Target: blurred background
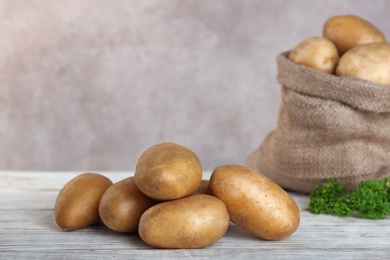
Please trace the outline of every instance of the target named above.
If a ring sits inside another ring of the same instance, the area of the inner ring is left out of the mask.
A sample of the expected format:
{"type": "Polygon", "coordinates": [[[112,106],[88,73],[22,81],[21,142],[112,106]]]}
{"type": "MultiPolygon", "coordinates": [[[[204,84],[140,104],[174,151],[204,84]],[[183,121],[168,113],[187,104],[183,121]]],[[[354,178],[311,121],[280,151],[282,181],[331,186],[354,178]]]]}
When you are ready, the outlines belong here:
{"type": "Polygon", "coordinates": [[[0,0],[0,170],[73,170],[77,171],[98,170],[134,170],[138,158],[145,149],[160,142],[171,141],[188,147],[198,155],[206,171],[223,164],[243,163],[247,155],[258,147],[267,134],[276,127],[280,98],[280,87],[276,79],[276,55],[292,48],[307,37],[322,36],[322,26],[330,16],[345,14],[355,14],[373,23],[390,39],[389,13],[390,3],[384,0],[331,0],[323,1],[301,0],[210,0],[206,1],[192,0],[69,0],[65,1],[41,0],[0,0]]]}

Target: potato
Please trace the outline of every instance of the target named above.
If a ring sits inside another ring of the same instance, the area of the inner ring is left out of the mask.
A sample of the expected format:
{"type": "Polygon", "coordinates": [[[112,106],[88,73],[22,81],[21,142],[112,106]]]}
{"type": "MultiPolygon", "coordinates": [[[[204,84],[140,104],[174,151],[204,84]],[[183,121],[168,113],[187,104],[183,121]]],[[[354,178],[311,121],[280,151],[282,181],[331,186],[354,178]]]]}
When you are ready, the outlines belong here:
{"type": "Polygon", "coordinates": [[[112,184],[111,180],[104,176],[97,173],[84,173],[77,176],[64,185],[59,193],[55,203],[54,210],[55,220],[59,227],[67,231],[70,231],[78,229],[97,223],[100,219],[98,210],[99,202],[103,194],[112,184]]]}
{"type": "Polygon", "coordinates": [[[305,40],[299,43],[289,54],[289,59],[294,62],[298,64],[306,66],[325,73],[333,74],[335,70],[339,57],[338,51],[335,45],[329,40],[325,38],[321,37],[313,37],[305,40]]]}
{"type": "Polygon", "coordinates": [[[261,174],[243,166],[237,165],[223,165],[213,171],[210,180],[210,188],[213,194],[224,202],[228,210],[232,222],[248,231],[254,235],[265,240],[278,240],[288,236],[295,232],[299,226],[300,218],[300,212],[295,202],[290,195],[274,182],[261,174]]]}
{"type": "Polygon", "coordinates": [[[370,81],[379,84],[390,85],[390,43],[383,42],[381,43],[375,43],[363,45],[354,48],[345,53],[341,58],[337,67],[336,71],[336,75],[343,76],[349,76],[358,78],[370,81]]]}
{"type": "Polygon", "coordinates": [[[340,56],[350,49],[351,49],[359,45],[371,43],[376,42],[382,42],[387,41],[383,33],[371,23],[359,17],[352,15],[341,15],[339,16],[334,16],[328,19],[324,25],[323,30],[323,36],[327,38],[333,42],[337,48],[339,52],[340,56]]]}
{"type": "Polygon", "coordinates": [[[158,200],[169,200],[181,198],[189,195],[196,191],[202,179],[202,169],[200,161],[196,154],[187,148],[177,144],[168,142],[155,145],[144,151],[137,162],[134,176],[137,187],[146,195],[151,198],[158,200]]]}
{"type": "Polygon", "coordinates": [[[107,189],[101,198],[99,205],[99,214],[102,221],[106,226],[115,231],[122,232],[133,232],[137,231],[140,217],[147,209],[156,203],[156,202],[143,194],[137,187],[134,181],[134,177],[129,177],[114,184],[107,189]]]}
{"type": "Polygon", "coordinates": [[[214,196],[203,194],[198,194],[175,200],[163,202],[148,209],[141,217],[139,225],[139,234],[142,240],[150,245],[160,248],[180,249],[201,248],[212,244],[221,238],[227,232],[230,222],[229,216],[225,204],[220,200],[214,196]]]}
{"type": "Polygon", "coordinates": [[[201,194],[209,194],[209,195],[211,194],[209,188],[209,180],[202,180],[198,188],[192,195],[201,194]]]}

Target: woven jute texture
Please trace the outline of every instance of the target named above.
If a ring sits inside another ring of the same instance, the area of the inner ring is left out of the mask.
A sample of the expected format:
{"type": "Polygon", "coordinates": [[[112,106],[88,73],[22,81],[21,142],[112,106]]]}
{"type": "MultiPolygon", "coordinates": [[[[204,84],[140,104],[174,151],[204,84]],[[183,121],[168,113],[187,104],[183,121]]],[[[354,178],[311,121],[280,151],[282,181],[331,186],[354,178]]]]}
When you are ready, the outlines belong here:
{"type": "Polygon", "coordinates": [[[277,78],[282,87],[282,99],[276,128],[268,134],[257,149],[246,158],[245,165],[264,174],[284,188],[301,193],[309,193],[314,186],[329,178],[337,178],[352,191],[361,180],[376,179],[390,176],[390,86],[381,85],[351,77],[340,77],[319,72],[304,66],[295,64],[288,59],[288,51],[277,56],[278,74],[277,78]]]}

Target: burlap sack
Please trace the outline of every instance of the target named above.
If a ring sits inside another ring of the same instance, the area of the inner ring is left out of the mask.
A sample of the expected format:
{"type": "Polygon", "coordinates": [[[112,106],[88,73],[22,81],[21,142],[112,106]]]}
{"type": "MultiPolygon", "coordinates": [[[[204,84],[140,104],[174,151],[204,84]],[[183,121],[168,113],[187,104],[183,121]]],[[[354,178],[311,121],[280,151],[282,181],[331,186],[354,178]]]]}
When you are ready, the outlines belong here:
{"type": "Polygon", "coordinates": [[[390,86],[381,85],[350,77],[340,77],[319,72],[304,66],[298,65],[288,60],[288,53],[283,53],[277,57],[278,73],[278,81],[282,86],[282,103],[280,109],[277,127],[266,136],[259,148],[250,154],[246,160],[245,165],[261,172],[286,189],[302,193],[309,193],[314,186],[331,177],[337,178],[351,190],[362,180],[383,178],[390,175],[390,86]]]}

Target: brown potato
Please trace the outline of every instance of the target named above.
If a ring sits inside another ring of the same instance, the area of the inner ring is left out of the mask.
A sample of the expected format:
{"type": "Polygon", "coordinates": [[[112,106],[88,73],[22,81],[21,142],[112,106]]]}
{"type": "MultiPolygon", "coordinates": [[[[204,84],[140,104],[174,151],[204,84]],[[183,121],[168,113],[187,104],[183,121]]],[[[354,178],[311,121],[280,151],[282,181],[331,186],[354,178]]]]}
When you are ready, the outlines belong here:
{"type": "Polygon", "coordinates": [[[333,74],[335,70],[339,57],[338,51],[335,45],[329,40],[325,38],[321,37],[313,37],[305,40],[299,43],[289,54],[289,59],[294,62],[314,69],[326,73],[333,74]]]}
{"type": "Polygon", "coordinates": [[[383,33],[371,23],[357,16],[351,15],[341,15],[339,16],[334,16],[328,19],[324,25],[323,30],[323,36],[327,38],[333,42],[336,46],[339,52],[340,56],[349,50],[359,45],[371,43],[376,42],[382,42],[387,41],[383,33]]]}
{"type": "Polygon", "coordinates": [[[137,187],[146,195],[151,198],[158,200],[169,200],[181,198],[189,195],[196,191],[202,179],[202,169],[200,161],[196,154],[187,148],[177,144],[168,142],[156,145],[149,148],[141,155],[137,163],[134,176],[137,187]]]}
{"type": "Polygon", "coordinates": [[[210,194],[209,184],[209,180],[202,180],[198,188],[192,195],[201,194],[209,194],[210,196],[211,192],[210,194]]]}
{"type": "Polygon", "coordinates": [[[201,248],[212,244],[221,238],[227,232],[230,222],[229,216],[225,204],[220,200],[214,196],[203,194],[198,194],[175,200],[163,202],[148,209],[141,217],[139,225],[139,234],[142,240],[150,245],[160,248],[180,249],[201,248]]]}
{"type": "Polygon", "coordinates": [[[266,240],[278,240],[288,236],[295,232],[299,226],[300,218],[300,212],[295,202],[290,195],[274,182],[261,174],[243,166],[235,165],[225,165],[219,167],[213,171],[210,180],[210,188],[215,196],[224,202],[230,215],[232,222],[248,231],[256,236],[266,240]]]}
{"type": "Polygon", "coordinates": [[[129,177],[114,184],[107,189],[101,198],[99,205],[99,214],[102,221],[106,226],[115,231],[122,232],[133,232],[137,231],[140,217],[147,209],[157,202],[144,195],[137,187],[134,181],[134,177],[129,177]]]}
{"type": "Polygon", "coordinates": [[[384,42],[380,43],[375,43],[362,45],[354,48],[345,53],[341,58],[337,67],[336,71],[336,75],[343,76],[349,76],[358,78],[370,81],[379,84],[390,85],[390,43],[384,42]]]}
{"type": "Polygon", "coordinates": [[[103,194],[112,184],[111,180],[104,176],[97,173],[84,173],[77,176],[71,180],[63,187],[59,193],[55,203],[54,210],[55,220],[59,227],[67,231],[70,231],[78,229],[94,224],[100,220],[98,210],[99,202],[103,194]]]}

